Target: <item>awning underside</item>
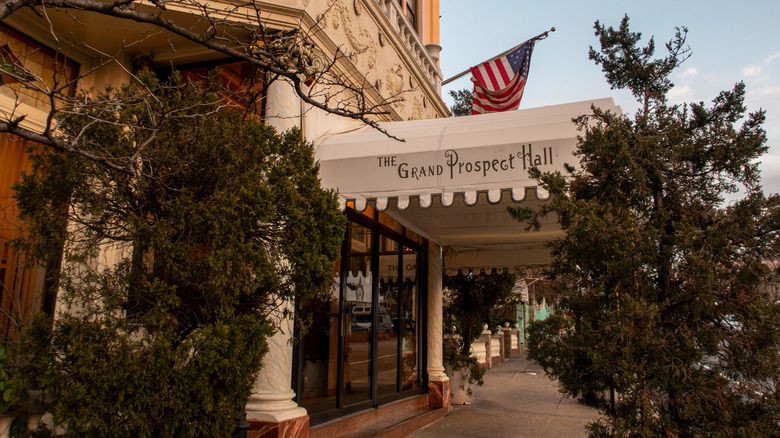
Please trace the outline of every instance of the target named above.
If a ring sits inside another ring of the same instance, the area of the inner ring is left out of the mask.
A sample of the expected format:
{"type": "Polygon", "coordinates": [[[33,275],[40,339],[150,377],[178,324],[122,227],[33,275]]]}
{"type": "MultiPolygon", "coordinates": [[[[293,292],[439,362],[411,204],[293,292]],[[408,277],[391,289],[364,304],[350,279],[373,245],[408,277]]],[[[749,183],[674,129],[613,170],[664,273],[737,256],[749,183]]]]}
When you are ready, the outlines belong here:
{"type": "Polygon", "coordinates": [[[449,207],[443,207],[436,197],[429,208],[420,208],[418,200],[413,197],[408,207],[401,210],[392,201],[385,212],[411,230],[442,246],[444,250],[444,268],[448,274],[469,270],[514,269],[520,267],[547,265],[550,261],[549,252],[544,243],[561,235],[555,216],[546,218],[539,231],[526,231],[526,225],[513,219],[507,211],[508,206],[519,206],[537,208],[544,201],[538,200],[535,189],[528,189],[522,202],[515,202],[510,191],[505,191],[497,203],[488,202],[487,193],[480,193],[474,203],[463,203],[463,195],[458,195],[449,207]]]}

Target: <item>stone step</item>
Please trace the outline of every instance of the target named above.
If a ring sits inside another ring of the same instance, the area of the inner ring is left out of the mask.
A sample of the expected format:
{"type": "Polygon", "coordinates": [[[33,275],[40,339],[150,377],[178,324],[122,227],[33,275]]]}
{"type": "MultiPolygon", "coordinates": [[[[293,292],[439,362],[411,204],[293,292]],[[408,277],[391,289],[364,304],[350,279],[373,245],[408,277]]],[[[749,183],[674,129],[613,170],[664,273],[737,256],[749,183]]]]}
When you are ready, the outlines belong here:
{"type": "Polygon", "coordinates": [[[445,416],[449,411],[448,407],[442,408],[420,408],[386,418],[375,424],[342,436],[344,438],[403,438],[445,416]]]}
{"type": "Polygon", "coordinates": [[[309,438],[335,438],[339,437],[350,438],[372,438],[381,437],[385,438],[404,437],[446,415],[449,411],[449,407],[439,408],[432,408],[428,406],[427,395],[423,394],[355,414],[313,427],[309,432],[309,438]]]}

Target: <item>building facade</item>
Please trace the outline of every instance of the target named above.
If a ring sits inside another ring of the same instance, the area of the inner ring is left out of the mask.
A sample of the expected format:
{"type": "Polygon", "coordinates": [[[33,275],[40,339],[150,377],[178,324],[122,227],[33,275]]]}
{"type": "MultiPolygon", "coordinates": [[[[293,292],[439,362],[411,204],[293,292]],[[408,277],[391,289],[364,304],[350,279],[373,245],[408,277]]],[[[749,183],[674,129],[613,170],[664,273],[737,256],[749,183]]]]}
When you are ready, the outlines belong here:
{"type": "MultiPolygon", "coordinates": [[[[289,309],[312,321],[312,327],[294,344],[295,326],[282,316],[246,408],[251,437],[337,436],[362,427],[360,421],[377,423],[410,399],[410,408],[447,413],[450,383],[442,360],[442,273],[463,270],[514,269],[547,264],[550,256],[542,244],[559,233],[555,223],[544,223],[541,233],[528,233],[505,213],[508,204],[538,205],[546,196],[526,174],[531,166],[558,171],[570,158],[578,135],[570,119],[588,112],[592,101],[507,113],[452,119],[440,95],[439,0],[282,0],[246,2],[166,2],[162,16],[193,29],[199,28],[204,11],[239,25],[246,32],[232,39],[264,45],[256,33],[298,32],[311,45],[319,60],[347,84],[360,91],[366,108],[378,109],[368,118],[381,124],[379,131],[360,121],[323,111],[306,102],[285,80],[267,81],[269,72],[259,72],[264,79],[254,82],[265,122],[283,131],[297,126],[315,147],[324,187],[337,189],[349,225],[328,294],[306,302],[288,303],[289,309]]],[[[200,74],[209,67],[220,66],[224,83],[239,88],[259,73],[249,65],[191,40],[124,18],[86,11],[48,11],[48,22],[25,9],[4,18],[0,31],[3,66],[18,64],[43,77],[79,78],[70,93],[128,83],[138,68],[181,70],[188,74],[200,74]]],[[[1,280],[24,298],[17,307],[22,320],[39,311],[55,312],[55,299],[47,289],[45,272],[56,266],[22,269],[22,260],[7,244],[21,228],[3,227],[1,280]]],[[[0,92],[0,110],[5,118],[24,113],[23,126],[39,130],[45,127],[48,108],[43,95],[20,90],[5,74],[0,92]]],[[[0,140],[3,176],[0,182],[0,211],[6,224],[17,224],[10,187],[22,171],[30,168],[23,151],[29,143],[5,134],[0,140]]],[[[326,84],[316,82],[303,92],[316,99],[333,93],[326,84]]],[[[610,99],[592,102],[601,107],[618,110],[610,99]]],[[[140,11],[155,11],[155,5],[139,3],[133,6],[140,11]]]]}
{"type": "MultiPolygon", "coordinates": [[[[278,334],[270,341],[271,348],[247,406],[248,418],[255,431],[269,428],[285,435],[304,436],[310,424],[320,423],[349,413],[372,408],[403,397],[427,393],[428,374],[425,369],[424,294],[427,241],[381,213],[372,216],[351,212],[344,256],[336,269],[329,302],[299,304],[298,312],[312,315],[315,326],[294,351],[289,343],[294,330],[283,321],[278,334]],[[378,263],[383,264],[382,272],[371,277],[378,263]]],[[[205,4],[202,11],[195,2],[166,2],[164,17],[195,29],[206,14],[262,30],[263,35],[294,31],[303,36],[343,82],[361,92],[367,107],[381,107],[376,121],[394,121],[445,117],[450,114],[440,97],[441,74],[438,65],[438,0],[292,0],[262,2],[205,4]]],[[[241,87],[243,79],[257,74],[241,62],[189,40],[132,20],[87,11],[47,9],[46,20],[25,9],[9,15],[0,25],[0,48],[5,69],[16,65],[42,79],[48,90],[71,80],[70,96],[81,90],[99,90],[129,82],[139,66],[158,70],[174,68],[195,75],[219,65],[225,84],[241,87]]],[[[3,301],[5,314],[19,314],[2,322],[6,339],[17,338],[21,323],[40,310],[55,314],[55,300],[44,274],[57,266],[25,268],[23,255],[15,253],[9,242],[23,233],[23,224],[18,220],[11,187],[24,171],[32,171],[24,149],[33,143],[10,135],[1,135],[2,177],[0,184],[3,301]]],[[[309,140],[362,127],[362,122],[329,114],[306,104],[285,80],[260,82],[263,120],[281,131],[298,126],[309,140]]],[[[4,74],[0,95],[0,109],[5,119],[24,114],[23,127],[38,131],[45,130],[49,108],[46,92],[29,91],[4,74]]],[[[305,90],[312,96],[328,96],[327,85],[305,90]]],[[[154,5],[134,4],[139,11],[155,11],[154,5]]]]}

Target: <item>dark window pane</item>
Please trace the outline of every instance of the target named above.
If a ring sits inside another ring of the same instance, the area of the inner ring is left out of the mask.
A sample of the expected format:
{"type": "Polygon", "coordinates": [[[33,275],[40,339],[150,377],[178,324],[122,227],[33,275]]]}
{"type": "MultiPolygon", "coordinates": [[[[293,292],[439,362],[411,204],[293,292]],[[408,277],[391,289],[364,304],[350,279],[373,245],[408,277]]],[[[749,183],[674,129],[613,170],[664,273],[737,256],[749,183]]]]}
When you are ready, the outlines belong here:
{"type": "Polygon", "coordinates": [[[350,223],[350,253],[348,257],[348,273],[343,290],[345,305],[344,325],[345,341],[344,380],[344,406],[370,399],[371,381],[371,360],[372,352],[370,342],[373,328],[372,319],[372,298],[371,245],[373,234],[371,230],[355,223],[350,223]]]}
{"type": "Polygon", "coordinates": [[[419,310],[418,277],[417,273],[418,253],[406,250],[403,257],[404,265],[403,279],[400,292],[401,296],[401,310],[404,323],[402,349],[402,364],[401,389],[405,390],[419,387],[419,362],[420,358],[419,349],[419,327],[418,320],[419,310]]]}
{"type": "Polygon", "coordinates": [[[379,396],[398,392],[398,362],[399,318],[398,293],[398,284],[399,270],[398,266],[399,246],[397,242],[387,237],[382,236],[381,241],[383,250],[379,258],[380,274],[379,303],[377,309],[378,352],[377,373],[377,391],[379,396]]]}
{"type": "Polygon", "coordinates": [[[312,325],[302,340],[303,344],[303,390],[300,396],[301,405],[306,408],[310,415],[331,410],[336,408],[337,373],[339,304],[339,293],[340,279],[338,274],[340,269],[338,265],[334,271],[334,276],[327,295],[316,296],[309,300],[306,305],[307,312],[312,316],[312,325]]]}

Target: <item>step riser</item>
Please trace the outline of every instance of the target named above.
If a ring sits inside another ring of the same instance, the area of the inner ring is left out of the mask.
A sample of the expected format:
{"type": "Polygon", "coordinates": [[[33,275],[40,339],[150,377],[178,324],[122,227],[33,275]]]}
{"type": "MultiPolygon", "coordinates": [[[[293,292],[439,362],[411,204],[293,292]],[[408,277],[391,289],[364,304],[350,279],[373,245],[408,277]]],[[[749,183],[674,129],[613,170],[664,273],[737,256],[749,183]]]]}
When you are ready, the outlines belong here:
{"type": "Polygon", "coordinates": [[[448,412],[448,408],[432,409],[428,407],[427,395],[420,395],[377,408],[332,421],[312,428],[309,432],[309,438],[332,438],[349,436],[360,437],[386,437],[405,436],[439,418],[448,412]],[[377,429],[378,424],[389,421],[388,427],[377,429]],[[395,429],[404,430],[399,434],[394,434],[395,429]]]}

